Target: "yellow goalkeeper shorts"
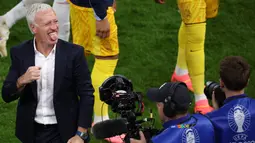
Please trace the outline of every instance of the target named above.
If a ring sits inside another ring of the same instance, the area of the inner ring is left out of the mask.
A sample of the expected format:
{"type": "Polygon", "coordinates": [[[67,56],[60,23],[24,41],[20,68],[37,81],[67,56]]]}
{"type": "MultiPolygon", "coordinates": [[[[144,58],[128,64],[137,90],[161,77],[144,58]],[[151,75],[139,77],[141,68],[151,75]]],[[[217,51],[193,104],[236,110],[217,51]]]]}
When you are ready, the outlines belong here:
{"type": "Polygon", "coordinates": [[[70,2],[70,14],[73,43],[80,45],[84,47],[84,51],[86,55],[91,54],[95,55],[96,56],[114,56],[119,54],[119,46],[117,34],[117,26],[115,22],[114,11],[112,7],[109,7],[107,11],[107,17],[110,24],[110,35],[108,38],[102,39],[97,36],[96,35],[96,21],[94,13],[94,11],[92,8],[82,7],[75,5],[70,2]]]}
{"type": "Polygon", "coordinates": [[[190,24],[201,23],[206,21],[206,5],[205,0],[178,0],[178,8],[179,8],[182,20],[185,24],[190,24]]]}

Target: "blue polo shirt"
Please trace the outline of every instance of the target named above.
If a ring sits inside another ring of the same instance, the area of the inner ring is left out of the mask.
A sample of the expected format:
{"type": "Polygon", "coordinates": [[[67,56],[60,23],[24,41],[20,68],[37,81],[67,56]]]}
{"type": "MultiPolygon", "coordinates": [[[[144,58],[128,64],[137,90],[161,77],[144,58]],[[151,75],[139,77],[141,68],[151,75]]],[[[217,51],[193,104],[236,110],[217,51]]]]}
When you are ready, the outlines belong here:
{"type": "Polygon", "coordinates": [[[213,126],[208,118],[200,114],[195,114],[191,115],[189,114],[179,119],[167,121],[163,124],[164,130],[164,131],[159,134],[160,135],[154,136],[151,140],[151,142],[156,143],[214,143],[214,131],[213,126]]]}
{"type": "Polygon", "coordinates": [[[215,130],[215,134],[216,140],[217,143],[255,143],[255,100],[251,98],[249,98],[246,94],[242,94],[242,95],[233,96],[228,98],[224,101],[224,105],[220,108],[219,109],[207,114],[214,126],[215,130]]]}

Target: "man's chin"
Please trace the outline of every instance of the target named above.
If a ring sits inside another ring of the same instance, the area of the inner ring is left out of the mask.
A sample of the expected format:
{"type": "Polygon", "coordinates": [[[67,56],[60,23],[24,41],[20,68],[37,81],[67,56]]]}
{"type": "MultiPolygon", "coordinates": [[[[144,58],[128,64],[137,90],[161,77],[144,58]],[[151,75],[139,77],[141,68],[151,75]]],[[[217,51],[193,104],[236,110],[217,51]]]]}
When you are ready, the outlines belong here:
{"type": "Polygon", "coordinates": [[[50,39],[49,44],[54,45],[58,42],[58,38],[57,40],[53,40],[55,41],[51,40],[50,39]]]}

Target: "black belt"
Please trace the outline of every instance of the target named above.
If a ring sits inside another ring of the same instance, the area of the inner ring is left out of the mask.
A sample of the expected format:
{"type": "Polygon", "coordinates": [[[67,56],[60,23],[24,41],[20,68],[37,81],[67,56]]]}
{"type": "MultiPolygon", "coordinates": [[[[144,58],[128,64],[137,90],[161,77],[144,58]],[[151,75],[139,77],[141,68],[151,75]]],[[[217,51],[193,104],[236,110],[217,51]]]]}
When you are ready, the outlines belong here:
{"type": "Polygon", "coordinates": [[[38,128],[45,128],[43,129],[52,128],[56,128],[57,126],[57,124],[42,124],[35,122],[35,127],[38,128]]]}

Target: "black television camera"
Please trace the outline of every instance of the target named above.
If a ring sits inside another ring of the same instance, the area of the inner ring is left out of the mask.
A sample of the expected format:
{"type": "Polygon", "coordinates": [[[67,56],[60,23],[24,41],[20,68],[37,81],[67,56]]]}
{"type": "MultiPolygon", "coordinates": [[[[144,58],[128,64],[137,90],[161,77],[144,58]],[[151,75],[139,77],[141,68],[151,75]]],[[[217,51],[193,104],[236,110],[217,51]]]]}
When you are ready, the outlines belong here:
{"type": "Polygon", "coordinates": [[[99,87],[100,99],[102,101],[111,106],[112,111],[116,113],[119,113],[122,117],[126,117],[127,112],[130,111],[136,115],[141,115],[143,111],[142,112],[143,109],[142,94],[138,92],[133,92],[133,86],[130,80],[129,80],[125,77],[121,75],[115,75],[105,80],[101,86],[99,87]],[[136,107],[136,102],[138,102],[138,107],[137,111],[135,111],[136,107]]]}
{"type": "Polygon", "coordinates": [[[124,133],[125,135],[124,142],[129,143],[130,138],[135,138],[140,139],[139,132],[140,130],[143,131],[146,138],[148,141],[153,135],[158,134],[159,130],[153,128],[154,122],[155,122],[154,118],[146,118],[141,120],[137,120],[136,116],[141,116],[144,109],[144,105],[142,101],[142,94],[138,92],[133,92],[133,86],[130,80],[125,77],[121,75],[116,75],[110,77],[104,81],[102,85],[99,87],[100,99],[102,101],[110,106],[113,112],[120,114],[121,119],[109,120],[103,121],[98,123],[93,126],[92,130],[94,134],[95,138],[100,139],[112,137],[124,133]],[[146,128],[141,125],[146,122],[152,122],[151,126],[146,128]]]}
{"type": "Polygon", "coordinates": [[[223,106],[224,102],[224,101],[226,98],[225,94],[222,90],[219,84],[213,81],[210,81],[206,82],[206,87],[204,88],[204,92],[207,98],[211,100],[212,98],[212,94],[214,90],[215,98],[215,99],[217,103],[219,106],[219,107],[223,106]]]}

